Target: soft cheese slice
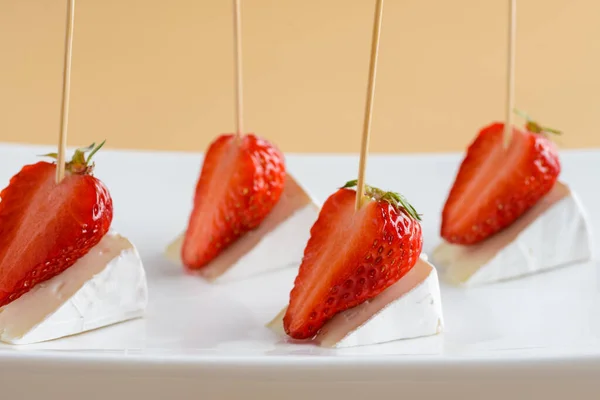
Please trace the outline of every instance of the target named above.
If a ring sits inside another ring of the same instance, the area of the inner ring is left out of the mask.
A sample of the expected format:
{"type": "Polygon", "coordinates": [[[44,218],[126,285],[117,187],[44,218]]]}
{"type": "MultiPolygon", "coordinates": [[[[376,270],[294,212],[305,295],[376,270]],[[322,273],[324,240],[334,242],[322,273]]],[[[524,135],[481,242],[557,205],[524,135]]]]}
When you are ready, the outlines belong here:
{"type": "MultiPolygon", "coordinates": [[[[278,203],[258,228],[245,234],[222,253],[208,265],[197,272],[208,280],[222,282],[238,280],[288,267],[298,267],[302,260],[305,244],[310,236],[310,230],[319,213],[319,207],[301,186],[288,174],[286,178],[284,190],[278,203]]],[[[181,264],[181,248],[184,235],[182,234],[166,249],[166,256],[172,261],[181,264]]]]}
{"type": "Polygon", "coordinates": [[[59,275],[37,285],[29,292],[0,309],[0,341],[15,344],[30,344],[59,338],[80,333],[142,316],[147,304],[148,295],[145,271],[136,248],[125,238],[112,232],[105,235],[102,240],[72,266],[59,275]]]}
{"type": "Polygon", "coordinates": [[[432,255],[434,262],[442,269],[441,278],[453,284],[473,286],[516,278],[576,263],[590,260],[592,256],[592,241],[586,214],[577,197],[565,184],[557,182],[552,190],[531,209],[509,227],[480,243],[469,246],[454,245],[444,242],[435,249],[432,255]]]}
{"type": "MultiPolygon", "coordinates": [[[[404,277],[374,298],[358,306],[338,314],[325,324],[314,340],[320,346],[337,348],[370,345],[405,339],[434,335],[441,332],[444,326],[442,311],[441,298],[437,273],[435,268],[423,258],[419,259],[415,266],[404,277]]],[[[284,337],[283,320],[286,310],[285,308],[266,326],[278,334],[284,337]]]]}

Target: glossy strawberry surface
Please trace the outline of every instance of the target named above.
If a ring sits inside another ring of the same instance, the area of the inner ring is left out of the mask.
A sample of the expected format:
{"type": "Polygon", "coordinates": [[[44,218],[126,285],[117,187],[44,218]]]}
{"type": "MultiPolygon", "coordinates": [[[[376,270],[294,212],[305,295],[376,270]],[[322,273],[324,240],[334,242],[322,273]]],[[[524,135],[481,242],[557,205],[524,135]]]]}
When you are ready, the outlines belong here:
{"type": "Polygon", "coordinates": [[[9,185],[0,194],[0,306],[6,305],[26,293],[37,284],[56,276],[71,266],[101,240],[110,228],[113,214],[112,200],[107,189],[101,181],[88,174],[68,174],[59,184],[55,183],[56,165],[48,162],[39,162],[32,165],[27,165],[11,179],[9,185]]]}
{"type": "Polygon", "coordinates": [[[185,266],[190,269],[198,269],[205,266],[244,234],[258,227],[278,202],[284,187],[286,172],[283,154],[269,142],[252,134],[247,134],[238,138],[234,135],[222,135],[213,142],[206,153],[201,173],[196,188],[193,209],[190,216],[182,250],[182,259],[185,266]]]}
{"type": "Polygon", "coordinates": [[[315,336],[323,325],[337,313],[356,306],[374,297],[403,277],[416,263],[421,252],[423,241],[421,227],[413,208],[405,209],[388,195],[400,196],[389,192],[377,191],[359,210],[355,211],[356,190],[342,188],[329,197],[324,204],[317,220],[311,230],[311,235],[304,252],[304,256],[290,298],[290,302],[284,318],[284,327],[287,334],[296,339],[306,339],[315,336]]]}

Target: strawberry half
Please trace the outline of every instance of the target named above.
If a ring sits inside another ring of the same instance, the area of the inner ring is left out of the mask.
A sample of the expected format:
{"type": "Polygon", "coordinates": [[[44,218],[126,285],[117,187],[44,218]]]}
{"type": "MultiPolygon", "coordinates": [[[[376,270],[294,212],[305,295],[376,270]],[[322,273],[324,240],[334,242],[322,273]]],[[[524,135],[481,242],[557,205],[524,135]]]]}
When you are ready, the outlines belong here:
{"type": "Polygon", "coordinates": [[[557,150],[553,142],[545,136],[545,132],[560,133],[529,120],[524,130],[513,128],[512,138],[508,148],[504,148],[503,143],[504,124],[500,123],[491,124],[480,131],[477,137],[469,147],[457,175],[442,212],[441,235],[447,242],[464,245],[471,245],[482,241],[507,227],[533,206],[552,189],[560,173],[561,168],[557,150]]]}
{"type": "Polygon", "coordinates": [[[182,262],[188,269],[199,269],[205,266],[225,249],[245,233],[258,227],[278,202],[283,190],[286,174],[283,154],[269,142],[252,134],[245,135],[238,138],[233,134],[219,136],[210,146],[205,156],[203,167],[196,188],[193,208],[189,221],[182,248],[182,262]]]}
{"type": "MultiPolygon", "coordinates": [[[[59,183],[55,183],[56,164],[44,162],[24,166],[20,172],[11,178],[9,185],[0,194],[0,307],[9,303],[26,293],[37,284],[53,277],[70,267],[91,248],[98,243],[108,230],[112,221],[113,209],[110,194],[101,181],[92,176],[93,164],[89,164],[91,156],[103,145],[97,147],[93,145],[88,148],[77,150],[71,162],[66,164],[65,178],[59,183]],[[92,151],[86,160],[83,153],[92,151]]],[[[56,157],[55,153],[47,155],[56,157]]]]}
{"type": "Polygon", "coordinates": [[[350,188],[356,185],[356,181],[351,181],[328,198],[324,204],[317,220],[311,229],[311,236],[304,251],[304,255],[294,287],[290,295],[290,302],[284,318],[284,329],[289,336],[296,339],[305,339],[314,337],[325,323],[337,313],[356,306],[374,297],[403,277],[416,263],[421,252],[423,242],[419,216],[411,205],[399,194],[366,187],[365,204],[355,212],[356,191],[350,188]]]}

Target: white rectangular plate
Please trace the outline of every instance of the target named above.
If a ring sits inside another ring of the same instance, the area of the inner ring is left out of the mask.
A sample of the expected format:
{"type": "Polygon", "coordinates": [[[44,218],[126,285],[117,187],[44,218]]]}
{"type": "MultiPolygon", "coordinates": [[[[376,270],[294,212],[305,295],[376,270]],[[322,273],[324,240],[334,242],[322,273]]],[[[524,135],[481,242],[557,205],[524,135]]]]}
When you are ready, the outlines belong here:
{"type": "MultiPolygon", "coordinates": [[[[146,317],[77,336],[29,346],[0,345],[0,395],[5,398],[63,393],[63,399],[120,397],[129,392],[135,398],[165,398],[174,395],[262,398],[358,398],[380,394],[417,395],[423,399],[462,392],[462,398],[503,398],[524,393],[547,398],[573,397],[598,387],[600,372],[600,304],[598,264],[594,262],[506,283],[468,290],[441,286],[446,329],[442,335],[375,346],[335,350],[284,343],[263,326],[286,304],[295,273],[290,270],[234,284],[211,286],[163,259],[163,247],[184,228],[201,162],[200,154],[110,151],[102,149],[96,157],[96,175],[106,183],[114,199],[114,228],[134,241],[141,254],[148,272],[150,301],[146,317]]],[[[446,155],[374,155],[369,159],[367,176],[369,184],[403,193],[423,216],[426,253],[438,243],[439,215],[461,155],[446,155]]],[[[320,201],[356,175],[357,157],[334,155],[287,155],[288,170],[320,201]]],[[[594,231],[600,231],[600,195],[599,186],[600,151],[566,151],[562,153],[563,172],[560,178],[577,192],[589,213],[594,231]]],[[[26,164],[38,161],[36,155],[50,151],[50,147],[0,145],[0,186],[5,187],[10,177],[26,164]]]]}

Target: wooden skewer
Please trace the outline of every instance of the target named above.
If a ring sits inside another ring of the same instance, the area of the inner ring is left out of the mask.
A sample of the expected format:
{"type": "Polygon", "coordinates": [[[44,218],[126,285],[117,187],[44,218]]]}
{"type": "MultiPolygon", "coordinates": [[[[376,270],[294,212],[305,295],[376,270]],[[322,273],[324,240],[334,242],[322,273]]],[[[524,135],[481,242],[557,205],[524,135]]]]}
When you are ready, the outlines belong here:
{"type": "Polygon", "coordinates": [[[505,149],[509,147],[512,136],[512,120],[514,105],[515,64],[516,32],[516,8],[517,0],[509,0],[509,9],[508,38],[507,57],[506,98],[506,111],[505,124],[503,138],[504,147],[505,149]]]}
{"type": "Polygon", "coordinates": [[[64,177],[65,173],[65,165],[67,138],[70,94],[70,81],[72,54],[73,31],[74,23],[75,0],[67,0],[67,19],[65,43],[65,49],[63,71],[63,79],[62,100],[59,138],[57,158],[56,179],[56,183],[60,183],[64,177]]]}
{"type": "Polygon", "coordinates": [[[375,87],[376,74],[381,26],[383,7],[383,0],[376,0],[376,8],[375,12],[372,39],[370,61],[367,96],[365,108],[362,137],[359,165],[357,188],[356,203],[355,207],[358,211],[362,205],[365,188],[365,174],[369,143],[375,87]]]}
{"type": "Polygon", "coordinates": [[[241,0],[234,0],[233,4],[234,12],[233,10],[234,18],[234,62],[235,84],[235,113],[236,135],[239,139],[243,133],[243,96],[242,73],[242,46],[241,23],[241,0]]]}

